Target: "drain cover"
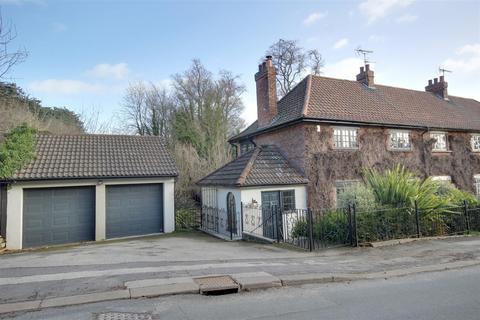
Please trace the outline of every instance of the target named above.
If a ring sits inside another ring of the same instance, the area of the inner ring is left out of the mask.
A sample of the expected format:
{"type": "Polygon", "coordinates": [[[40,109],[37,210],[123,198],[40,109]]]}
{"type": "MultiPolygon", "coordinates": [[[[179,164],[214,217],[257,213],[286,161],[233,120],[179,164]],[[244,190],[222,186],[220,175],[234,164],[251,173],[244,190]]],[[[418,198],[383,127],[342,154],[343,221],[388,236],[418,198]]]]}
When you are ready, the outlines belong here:
{"type": "Polygon", "coordinates": [[[94,320],[151,320],[153,319],[151,315],[150,314],[140,313],[126,313],[112,312],[108,312],[106,313],[102,313],[94,315],[94,320]]]}
{"type": "Polygon", "coordinates": [[[201,294],[205,294],[225,291],[226,292],[231,291],[235,292],[239,290],[239,285],[229,276],[212,276],[210,277],[205,277],[195,278],[194,281],[199,285],[201,294]]]}

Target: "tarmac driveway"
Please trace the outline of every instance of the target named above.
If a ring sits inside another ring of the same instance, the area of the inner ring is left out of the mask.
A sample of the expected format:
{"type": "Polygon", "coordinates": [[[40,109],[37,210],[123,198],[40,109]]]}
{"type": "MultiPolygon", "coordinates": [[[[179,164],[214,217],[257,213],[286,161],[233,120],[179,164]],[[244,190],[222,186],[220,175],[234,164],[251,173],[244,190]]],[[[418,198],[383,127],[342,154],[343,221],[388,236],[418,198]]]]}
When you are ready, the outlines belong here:
{"type": "Polygon", "coordinates": [[[126,281],[161,278],[184,277],[212,274],[226,274],[263,271],[276,275],[343,272],[348,273],[358,273],[373,272],[421,266],[435,265],[463,260],[480,261],[480,237],[453,238],[444,240],[425,240],[397,246],[378,248],[355,248],[347,247],[320,251],[312,253],[285,249],[277,246],[240,242],[227,242],[199,233],[180,233],[146,238],[104,242],[73,247],[0,255],[0,303],[23,301],[104,291],[123,288],[126,281]]]}

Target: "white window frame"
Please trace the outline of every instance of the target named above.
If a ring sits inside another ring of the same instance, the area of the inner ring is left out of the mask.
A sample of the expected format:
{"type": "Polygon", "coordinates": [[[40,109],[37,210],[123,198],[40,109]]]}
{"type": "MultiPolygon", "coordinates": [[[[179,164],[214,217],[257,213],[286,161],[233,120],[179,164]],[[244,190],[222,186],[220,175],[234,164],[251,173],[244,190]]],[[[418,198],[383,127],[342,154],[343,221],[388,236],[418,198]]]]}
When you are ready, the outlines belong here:
{"type": "Polygon", "coordinates": [[[472,151],[475,152],[480,152],[480,134],[472,134],[471,139],[471,143],[472,151]]]}
{"type": "Polygon", "coordinates": [[[390,130],[389,135],[388,145],[388,149],[391,150],[408,151],[412,149],[411,132],[407,130],[390,130]],[[408,146],[399,146],[401,139],[400,141],[401,136],[404,136],[403,139],[407,138],[406,139],[406,143],[408,143],[408,146]],[[392,139],[397,135],[401,135],[395,140],[392,139]]]}
{"type": "Polygon", "coordinates": [[[475,176],[474,174],[474,183],[475,193],[478,199],[480,199],[480,174],[476,174],[475,176]]]}
{"type": "Polygon", "coordinates": [[[430,135],[431,138],[436,139],[432,149],[433,152],[445,152],[449,150],[448,139],[448,133],[446,132],[442,132],[438,131],[436,132],[431,132],[430,135]],[[443,135],[445,139],[444,148],[438,148],[439,141],[437,137],[441,135],[443,135]]]}
{"type": "Polygon", "coordinates": [[[446,175],[444,176],[433,176],[431,177],[433,181],[437,181],[441,183],[452,183],[452,179],[451,176],[446,175]]]}
{"type": "Polygon", "coordinates": [[[358,127],[333,127],[333,137],[332,135],[333,143],[333,148],[342,150],[353,150],[359,148],[358,137],[358,127]]]}

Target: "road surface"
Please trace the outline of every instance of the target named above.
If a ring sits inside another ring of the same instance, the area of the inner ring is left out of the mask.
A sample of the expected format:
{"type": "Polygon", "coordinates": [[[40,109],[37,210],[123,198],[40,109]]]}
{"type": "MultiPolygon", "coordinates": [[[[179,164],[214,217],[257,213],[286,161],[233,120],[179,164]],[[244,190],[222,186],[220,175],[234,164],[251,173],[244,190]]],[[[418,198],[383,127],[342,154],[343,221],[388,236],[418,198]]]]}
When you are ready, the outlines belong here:
{"type": "Polygon", "coordinates": [[[54,320],[95,319],[95,315],[109,312],[126,313],[140,313],[151,316],[155,319],[206,319],[210,320],[241,319],[335,319],[402,320],[413,319],[480,320],[480,266],[465,269],[423,274],[385,280],[376,280],[282,288],[218,296],[185,295],[151,299],[123,300],[71,307],[46,310],[21,314],[17,314],[17,319],[45,319],[54,320]]]}

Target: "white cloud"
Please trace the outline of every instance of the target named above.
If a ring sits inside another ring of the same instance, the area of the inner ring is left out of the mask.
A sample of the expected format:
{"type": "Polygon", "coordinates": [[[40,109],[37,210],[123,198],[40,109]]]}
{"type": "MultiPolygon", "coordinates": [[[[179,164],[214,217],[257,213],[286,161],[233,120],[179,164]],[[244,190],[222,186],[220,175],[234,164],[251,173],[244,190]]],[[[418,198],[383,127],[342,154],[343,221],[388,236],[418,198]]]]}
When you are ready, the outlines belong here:
{"type": "Polygon", "coordinates": [[[480,71],[480,43],[476,43],[474,44],[468,44],[456,50],[456,57],[445,60],[442,65],[443,67],[456,73],[466,73],[480,71]]]}
{"type": "Polygon", "coordinates": [[[316,12],[312,13],[303,20],[303,24],[306,25],[311,25],[316,22],[326,17],[328,13],[326,12],[316,12]]]}
{"type": "Polygon", "coordinates": [[[326,76],[335,78],[348,79],[352,80],[356,79],[356,76],[359,72],[359,67],[363,65],[363,60],[359,58],[347,58],[337,62],[326,65],[323,70],[323,74],[326,76]]]}
{"type": "Polygon", "coordinates": [[[341,39],[340,39],[336,42],[335,43],[333,46],[334,49],[339,49],[343,48],[348,45],[349,41],[347,38],[343,38],[341,39]]]}
{"type": "Polygon", "coordinates": [[[359,4],[359,9],[361,13],[365,15],[368,19],[368,23],[374,23],[377,19],[386,17],[393,12],[398,9],[407,7],[412,4],[416,0],[366,0],[359,4]]]}
{"type": "Polygon", "coordinates": [[[463,54],[468,54],[470,53],[480,55],[480,43],[475,43],[477,44],[468,44],[460,48],[455,52],[460,55],[463,54]]]}
{"type": "Polygon", "coordinates": [[[104,88],[100,85],[77,80],[65,79],[48,79],[46,80],[35,81],[30,84],[30,88],[34,91],[40,93],[60,94],[67,95],[71,95],[85,93],[100,93],[104,88]]]}
{"type": "Polygon", "coordinates": [[[119,80],[123,79],[127,77],[130,71],[126,63],[120,63],[116,64],[99,64],[95,66],[91,69],[86,72],[90,76],[98,78],[113,78],[119,80]]]}
{"type": "Polygon", "coordinates": [[[410,23],[415,22],[418,18],[418,16],[410,14],[405,14],[399,17],[395,20],[398,23],[410,23]]]}

